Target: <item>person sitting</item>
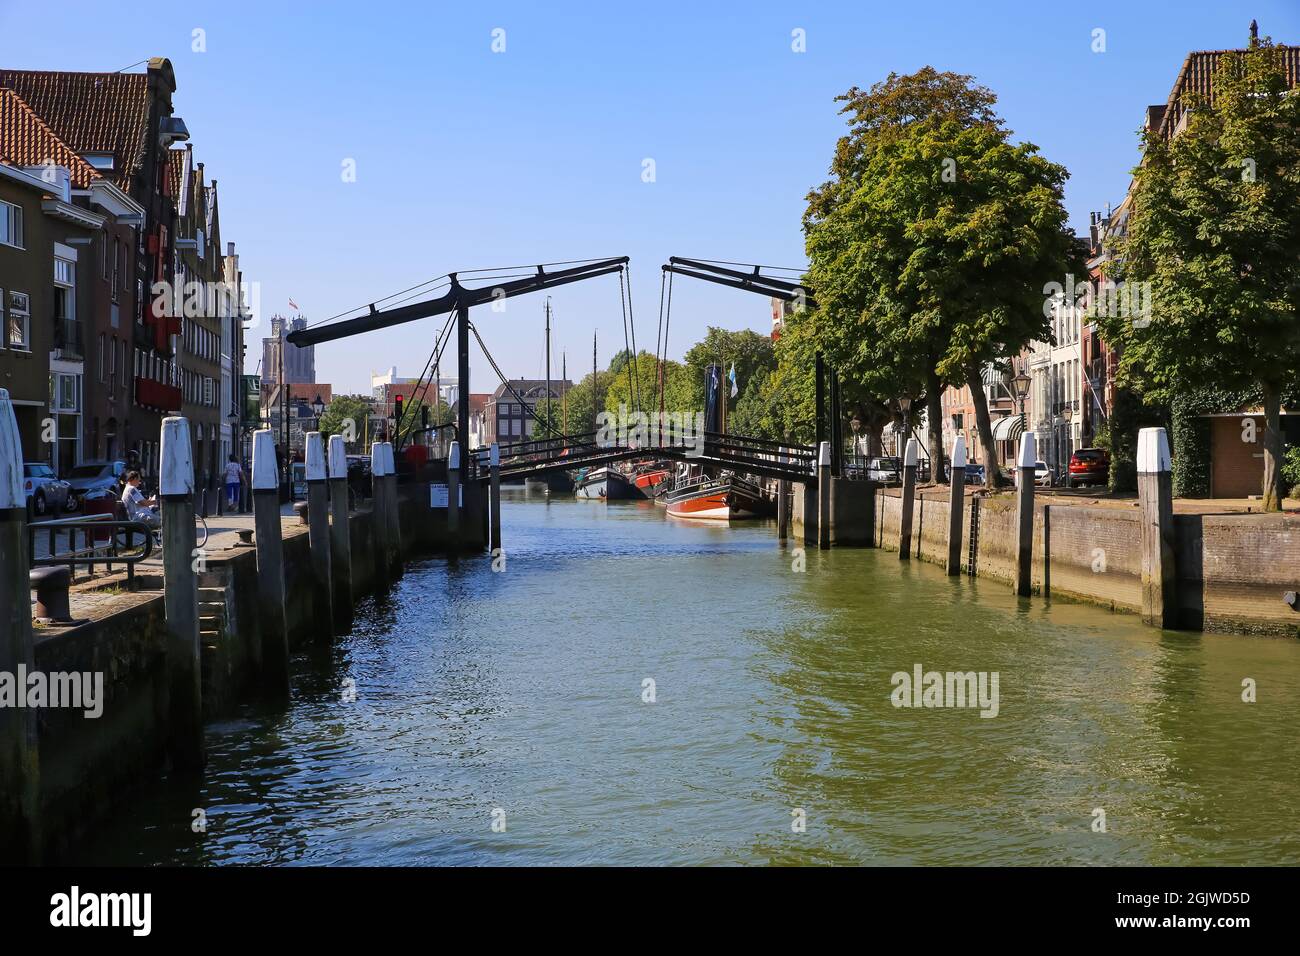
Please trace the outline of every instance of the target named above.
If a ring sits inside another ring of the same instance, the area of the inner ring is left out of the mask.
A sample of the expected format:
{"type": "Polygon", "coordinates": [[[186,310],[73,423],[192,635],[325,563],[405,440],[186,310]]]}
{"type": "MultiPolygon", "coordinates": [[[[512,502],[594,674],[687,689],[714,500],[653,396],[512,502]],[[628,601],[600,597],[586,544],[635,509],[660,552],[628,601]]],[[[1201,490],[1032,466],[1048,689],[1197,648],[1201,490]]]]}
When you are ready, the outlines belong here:
{"type": "Polygon", "coordinates": [[[126,510],[128,520],[142,522],[152,529],[161,528],[161,518],[155,509],[157,498],[145,498],[141,490],[142,478],[139,472],[133,470],[126,474],[126,485],[121,496],[121,500],[126,510]]]}

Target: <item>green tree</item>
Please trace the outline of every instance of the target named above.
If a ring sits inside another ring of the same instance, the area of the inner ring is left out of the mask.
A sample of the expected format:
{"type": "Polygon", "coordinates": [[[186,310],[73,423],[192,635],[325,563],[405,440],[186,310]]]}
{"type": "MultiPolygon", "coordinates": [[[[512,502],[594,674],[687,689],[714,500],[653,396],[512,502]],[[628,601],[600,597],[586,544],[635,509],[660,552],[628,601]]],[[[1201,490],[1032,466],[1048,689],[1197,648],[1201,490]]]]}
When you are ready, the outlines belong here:
{"type": "Polygon", "coordinates": [[[359,396],[341,395],[334,397],[322,414],[319,423],[319,429],[326,438],[335,434],[342,435],[346,444],[354,449],[364,442],[367,422],[371,405],[359,396]]]}
{"type": "Polygon", "coordinates": [[[1280,50],[1267,40],[1253,42],[1247,51],[1222,54],[1213,78],[1213,100],[1189,92],[1186,128],[1168,140],[1152,129],[1143,134],[1143,160],[1135,170],[1127,237],[1117,243],[1114,276],[1130,290],[1144,282],[1150,321],[1134,321],[1133,310],[1104,308],[1098,319],[1110,341],[1122,345],[1121,375],[1155,401],[1168,401],[1197,383],[1211,382],[1228,389],[1259,389],[1263,396],[1264,510],[1280,510],[1283,496],[1281,397],[1300,372],[1300,96],[1288,91],[1280,50]]]}
{"type": "MultiPolygon", "coordinates": [[[[664,411],[669,412],[698,410],[698,406],[690,405],[692,394],[689,387],[686,368],[680,363],[668,359],[664,364],[664,411]]],[[[660,406],[658,384],[659,364],[655,356],[645,351],[641,351],[632,372],[633,381],[637,382],[643,411],[650,415],[657,414],[660,406]]],[[[620,404],[630,411],[636,409],[630,394],[631,385],[628,374],[628,364],[625,360],[620,371],[610,370],[612,380],[604,401],[604,409],[612,413],[618,413],[620,404]]]]}
{"type": "MultiPolygon", "coordinates": [[[[686,380],[686,407],[696,410],[703,410],[705,403],[706,368],[711,364],[722,365],[723,389],[728,388],[726,380],[734,362],[738,389],[743,392],[760,371],[772,372],[776,365],[774,347],[771,338],[748,329],[733,331],[709,326],[704,339],[692,346],[685,354],[686,380]]],[[[729,399],[730,407],[734,407],[734,399],[729,399]]]]}
{"type": "MultiPolygon", "coordinates": [[[[969,77],[926,68],[908,76],[892,75],[866,92],[854,88],[843,96],[851,132],[838,142],[829,181],[810,193],[804,219],[810,283],[819,304],[811,332],[843,378],[861,381],[877,412],[901,394],[924,399],[933,434],[940,435],[942,390],[949,385],[970,384],[985,461],[997,461],[982,376],[986,363],[1018,353],[1029,341],[1049,335],[1043,286],[1083,263],[1063,208],[1064,168],[1041,157],[1033,144],[1015,144],[993,110],[997,97],[969,77]]],[[[1003,482],[997,468],[989,467],[990,482],[1003,482]]],[[[940,467],[943,449],[930,449],[940,467]]]]}
{"type": "MultiPolygon", "coordinates": [[[[573,435],[585,434],[596,428],[595,419],[596,411],[607,411],[607,395],[616,377],[606,369],[595,373],[589,373],[567,393],[567,406],[568,434],[573,435]]],[[[559,423],[560,402],[554,402],[556,419],[559,423]]]]}

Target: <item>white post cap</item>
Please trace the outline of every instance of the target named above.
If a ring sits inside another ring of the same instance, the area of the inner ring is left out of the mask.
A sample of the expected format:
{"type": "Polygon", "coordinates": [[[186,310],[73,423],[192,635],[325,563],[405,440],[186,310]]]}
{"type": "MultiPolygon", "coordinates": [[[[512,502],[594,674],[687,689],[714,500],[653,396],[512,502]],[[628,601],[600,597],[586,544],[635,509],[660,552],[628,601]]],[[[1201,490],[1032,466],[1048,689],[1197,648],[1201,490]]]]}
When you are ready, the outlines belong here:
{"type": "Polygon", "coordinates": [[[498,467],[500,464],[500,454],[498,442],[494,442],[490,444],[489,455],[489,463],[491,467],[498,467]]]}
{"type": "Polygon", "coordinates": [[[384,473],[386,477],[394,476],[396,472],[395,463],[395,456],[392,442],[381,442],[381,452],[383,456],[384,468],[384,473]]]}
{"type": "Polygon", "coordinates": [[[371,471],[372,477],[383,477],[387,475],[386,463],[381,442],[374,442],[371,446],[371,471]]]}
{"type": "Polygon", "coordinates": [[[904,463],[904,467],[917,467],[919,459],[919,448],[916,438],[910,438],[907,443],[905,450],[904,463]]]}
{"type": "Polygon", "coordinates": [[[967,455],[966,444],[964,436],[958,436],[955,440],[951,455],[951,467],[955,469],[960,468],[964,469],[967,464],[967,455]]]}
{"type": "Polygon", "coordinates": [[[21,440],[12,403],[7,389],[0,388],[0,508],[9,509],[25,507],[25,495],[23,489],[23,458],[21,440]]]}
{"type": "Polygon", "coordinates": [[[305,477],[307,481],[319,481],[327,478],[325,450],[325,443],[322,435],[318,430],[306,433],[305,460],[305,477]]]}
{"type": "Polygon", "coordinates": [[[1166,430],[1161,427],[1147,427],[1139,430],[1136,463],[1138,473],[1163,473],[1171,470],[1171,457],[1166,430]]]}
{"type": "Polygon", "coordinates": [[[329,474],[332,478],[347,479],[347,465],[345,444],[341,435],[331,435],[328,444],[328,466],[329,474]]]}
{"type": "Polygon", "coordinates": [[[828,467],[831,463],[830,441],[821,441],[819,445],[818,458],[818,467],[828,467]]]}
{"type": "Polygon", "coordinates": [[[1027,469],[1034,469],[1037,461],[1035,433],[1031,432],[1025,432],[1021,436],[1018,459],[1018,468],[1027,469]]]}
{"type": "Polygon", "coordinates": [[[190,424],[185,417],[173,416],[165,418],[161,424],[159,493],[165,496],[193,494],[194,480],[190,424]]]}
{"type": "Polygon", "coordinates": [[[252,464],[252,490],[276,490],[279,486],[277,464],[273,432],[269,429],[258,429],[254,433],[252,464]]]}
{"type": "Polygon", "coordinates": [[[460,466],[460,446],[459,441],[452,441],[450,445],[448,459],[448,468],[451,469],[459,470],[460,466]]]}

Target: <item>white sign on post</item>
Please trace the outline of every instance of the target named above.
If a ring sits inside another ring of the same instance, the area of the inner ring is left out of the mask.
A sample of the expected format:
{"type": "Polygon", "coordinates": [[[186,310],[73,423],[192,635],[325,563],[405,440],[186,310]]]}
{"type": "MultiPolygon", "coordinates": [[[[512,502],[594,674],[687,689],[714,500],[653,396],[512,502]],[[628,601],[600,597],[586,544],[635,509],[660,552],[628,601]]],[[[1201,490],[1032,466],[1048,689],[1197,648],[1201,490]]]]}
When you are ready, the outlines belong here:
{"type": "MultiPolygon", "coordinates": [[[[430,483],[430,509],[446,509],[449,505],[449,492],[447,483],[430,483]]],[[[459,486],[458,491],[458,506],[463,508],[463,486],[459,486]]]]}

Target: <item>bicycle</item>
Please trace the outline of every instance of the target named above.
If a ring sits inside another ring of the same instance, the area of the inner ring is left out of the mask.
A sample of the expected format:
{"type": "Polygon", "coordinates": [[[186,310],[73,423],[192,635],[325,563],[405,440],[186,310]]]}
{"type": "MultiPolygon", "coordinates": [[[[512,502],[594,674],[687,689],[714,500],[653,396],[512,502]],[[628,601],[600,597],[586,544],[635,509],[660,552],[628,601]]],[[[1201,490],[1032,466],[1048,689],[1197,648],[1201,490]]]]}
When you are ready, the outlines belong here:
{"type": "MultiPolygon", "coordinates": [[[[209,536],[209,530],[206,520],[202,514],[195,512],[195,548],[204,548],[209,536]]],[[[135,546],[134,541],[139,537],[139,532],[134,532],[119,528],[115,534],[115,542],[119,551],[129,549],[135,546]]],[[[162,552],[163,546],[162,527],[150,529],[149,533],[152,537],[153,549],[158,552],[162,552]]]]}

